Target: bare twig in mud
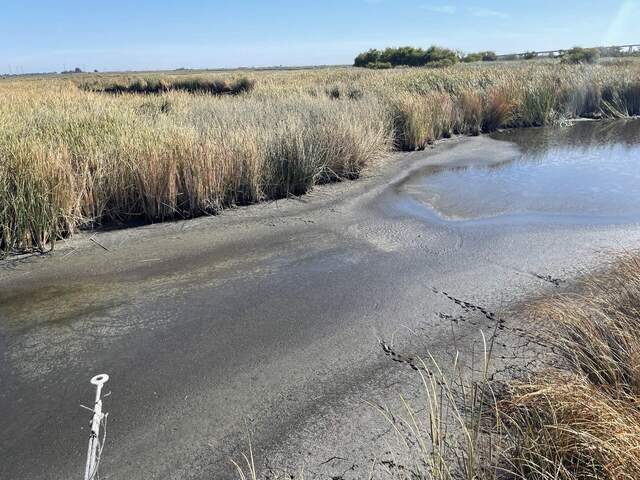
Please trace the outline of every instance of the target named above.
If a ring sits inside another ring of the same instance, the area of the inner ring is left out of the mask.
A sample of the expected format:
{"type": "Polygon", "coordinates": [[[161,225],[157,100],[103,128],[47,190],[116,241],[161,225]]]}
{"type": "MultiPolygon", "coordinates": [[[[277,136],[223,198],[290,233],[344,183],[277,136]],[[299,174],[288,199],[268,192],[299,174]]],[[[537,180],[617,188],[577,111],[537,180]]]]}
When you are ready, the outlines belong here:
{"type": "Polygon", "coordinates": [[[99,242],[98,242],[93,236],[89,238],[89,240],[97,245],[103,249],[108,252],[110,251],[109,249],[99,242]]]}

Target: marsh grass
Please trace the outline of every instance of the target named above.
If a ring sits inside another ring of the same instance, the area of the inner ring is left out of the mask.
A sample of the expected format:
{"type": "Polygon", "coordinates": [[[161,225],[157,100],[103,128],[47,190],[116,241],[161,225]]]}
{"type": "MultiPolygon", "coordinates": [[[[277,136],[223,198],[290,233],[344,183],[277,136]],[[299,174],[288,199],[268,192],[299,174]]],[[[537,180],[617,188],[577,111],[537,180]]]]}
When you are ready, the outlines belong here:
{"type": "MultiPolygon", "coordinates": [[[[551,366],[500,382],[490,380],[491,348],[486,347],[479,380],[458,367],[458,358],[446,374],[435,361],[423,362],[419,372],[424,391],[423,400],[426,407],[405,402],[405,416],[384,414],[393,425],[403,424],[395,430],[405,440],[405,448],[413,453],[414,463],[407,478],[485,480],[628,480],[640,478],[640,253],[628,252],[615,257],[607,267],[585,276],[574,292],[549,296],[533,303],[528,309],[543,332],[540,337],[548,357],[552,358],[551,366]]],[[[476,370],[472,361],[471,373],[476,370]]]]}
{"type": "Polygon", "coordinates": [[[536,318],[546,326],[545,340],[560,362],[557,367],[533,375],[529,379],[513,382],[499,407],[514,441],[509,459],[514,472],[519,478],[536,479],[579,479],[628,480],[640,478],[640,339],[640,253],[627,252],[615,256],[607,266],[585,277],[574,292],[552,296],[534,304],[531,308],[536,318]]]}
{"type": "Polygon", "coordinates": [[[78,87],[85,91],[115,94],[129,93],[138,94],[158,94],[173,91],[182,91],[192,93],[203,93],[217,95],[236,95],[249,92],[255,87],[255,81],[245,77],[241,77],[232,81],[224,79],[210,79],[202,77],[190,77],[182,76],[176,77],[150,76],[137,76],[133,77],[116,77],[112,78],[87,80],[79,83],[78,87]]]}
{"type": "Polygon", "coordinates": [[[490,382],[490,368],[493,345],[482,335],[483,349],[481,357],[472,359],[471,368],[464,366],[460,356],[456,355],[452,365],[445,370],[433,357],[418,361],[415,370],[419,376],[423,394],[421,401],[411,402],[401,396],[403,411],[398,413],[385,408],[377,407],[383,416],[392,426],[411,463],[398,472],[399,478],[442,480],[492,478],[496,471],[493,462],[492,439],[486,432],[486,417],[496,418],[492,412],[486,412],[495,402],[490,382]]]}
{"type": "Polygon", "coordinates": [[[560,119],[584,116],[616,117],[640,114],[640,71],[637,64],[615,65],[567,65],[514,62],[508,65],[459,65],[442,69],[379,70],[343,69],[252,72],[250,82],[244,73],[212,74],[122,76],[102,74],[76,77],[10,79],[0,80],[0,252],[51,248],[57,239],[83,228],[134,220],[150,222],[215,213],[222,208],[304,193],[318,183],[355,178],[365,168],[394,149],[415,150],[453,134],[477,134],[503,128],[547,124],[560,119]]]}

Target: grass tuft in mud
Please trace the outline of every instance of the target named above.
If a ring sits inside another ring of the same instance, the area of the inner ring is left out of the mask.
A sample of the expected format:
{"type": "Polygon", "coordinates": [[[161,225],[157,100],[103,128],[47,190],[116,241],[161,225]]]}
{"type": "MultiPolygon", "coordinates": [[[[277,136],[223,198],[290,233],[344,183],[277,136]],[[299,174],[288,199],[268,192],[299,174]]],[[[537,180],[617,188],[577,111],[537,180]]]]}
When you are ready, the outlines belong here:
{"type": "Polygon", "coordinates": [[[640,253],[626,253],[617,256],[606,268],[586,276],[575,291],[545,297],[529,306],[529,312],[542,332],[537,338],[547,359],[546,365],[517,378],[499,382],[491,379],[492,343],[486,344],[479,380],[457,365],[451,370],[459,375],[445,374],[436,361],[423,362],[419,374],[424,387],[425,405],[406,404],[406,412],[399,416],[386,415],[396,426],[400,418],[406,428],[397,431],[407,440],[405,444],[415,462],[406,469],[418,475],[405,478],[489,480],[628,480],[640,478],[640,287],[640,253]]]}

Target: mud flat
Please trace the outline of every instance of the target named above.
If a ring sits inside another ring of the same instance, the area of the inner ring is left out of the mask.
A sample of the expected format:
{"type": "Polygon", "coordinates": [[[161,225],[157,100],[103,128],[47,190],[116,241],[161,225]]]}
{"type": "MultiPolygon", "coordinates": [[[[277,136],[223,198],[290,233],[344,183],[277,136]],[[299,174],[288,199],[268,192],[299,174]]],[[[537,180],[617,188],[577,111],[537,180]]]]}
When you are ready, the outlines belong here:
{"type": "Polygon", "coordinates": [[[358,479],[368,474],[373,456],[384,459],[393,436],[383,419],[363,401],[392,404],[411,382],[411,370],[386,358],[377,343],[383,337],[405,353],[443,356],[472,347],[484,325],[482,319],[453,327],[439,315],[457,314],[456,305],[430,289],[445,290],[456,297],[497,311],[526,296],[548,291],[600,260],[603,250],[636,247],[640,238],[638,191],[625,182],[637,185],[638,122],[611,122],[553,130],[542,129],[447,141],[428,151],[396,156],[361,181],[324,186],[304,197],[228,211],[220,216],[75,237],[51,255],[13,258],[0,263],[0,411],[0,477],[16,479],[73,478],[83,469],[88,416],[77,404],[91,402],[90,376],[104,371],[111,376],[105,408],[111,414],[101,472],[111,478],[234,478],[229,459],[245,446],[245,419],[253,432],[254,452],[263,471],[304,465],[307,479],[322,474],[358,479]],[[541,168],[557,179],[554,190],[545,190],[541,168]],[[588,177],[586,165],[600,170],[588,177]],[[593,181],[585,192],[585,177],[593,181]]]}

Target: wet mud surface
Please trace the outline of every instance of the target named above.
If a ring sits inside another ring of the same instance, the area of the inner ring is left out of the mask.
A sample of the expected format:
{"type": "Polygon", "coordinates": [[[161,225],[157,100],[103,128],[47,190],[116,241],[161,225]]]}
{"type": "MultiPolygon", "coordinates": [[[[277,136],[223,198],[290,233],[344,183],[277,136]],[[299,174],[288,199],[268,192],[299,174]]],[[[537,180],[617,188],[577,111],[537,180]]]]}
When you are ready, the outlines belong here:
{"type": "MultiPolygon", "coordinates": [[[[631,201],[623,215],[594,214],[571,211],[534,212],[535,222],[514,207],[519,200],[509,198],[510,213],[495,215],[494,199],[473,192],[476,211],[455,211],[467,220],[452,220],[422,195],[439,175],[472,170],[514,168],[540,142],[539,150],[564,148],[553,132],[539,132],[518,141],[510,131],[496,138],[480,137],[448,141],[429,151],[395,156],[360,181],[319,187],[308,196],[228,211],[220,216],[97,234],[102,249],[83,234],[63,244],[53,255],[13,258],[0,263],[0,479],[62,479],[78,477],[83,469],[89,416],[78,404],[90,404],[93,393],[89,380],[96,373],[109,373],[105,410],[111,413],[101,470],[104,478],[144,479],[236,478],[230,460],[246,449],[246,424],[250,428],[256,462],[263,474],[305,469],[305,478],[368,478],[374,456],[388,466],[400,462],[390,451],[395,435],[370,403],[399,407],[398,393],[415,394],[415,373],[408,362],[391,360],[380,341],[402,360],[430,353],[445,360],[457,351],[477,351],[481,331],[489,331],[513,302],[557,288],[587,267],[597,264],[606,250],[637,247],[640,227],[631,201]],[[499,222],[479,219],[490,211],[499,222]]],[[[505,358],[524,347],[505,332],[497,355],[505,358]]],[[[504,318],[504,332],[518,326],[518,318],[504,318]]],[[[563,133],[580,144],[585,134],[569,130],[563,133]]],[[[628,136],[637,140],[637,122],[628,136]]],[[[634,139],[620,149],[637,147],[634,139]]]]}

